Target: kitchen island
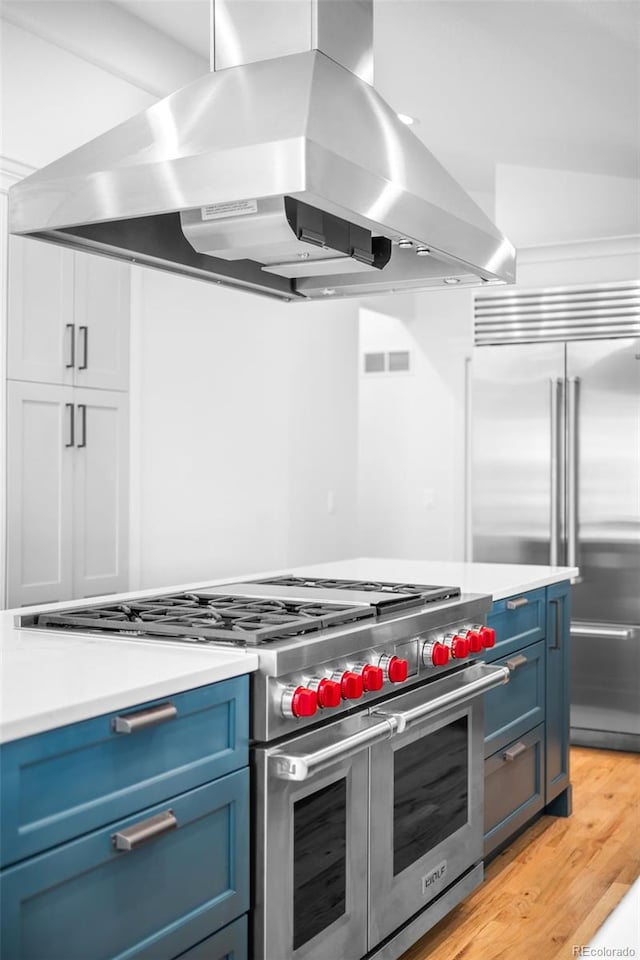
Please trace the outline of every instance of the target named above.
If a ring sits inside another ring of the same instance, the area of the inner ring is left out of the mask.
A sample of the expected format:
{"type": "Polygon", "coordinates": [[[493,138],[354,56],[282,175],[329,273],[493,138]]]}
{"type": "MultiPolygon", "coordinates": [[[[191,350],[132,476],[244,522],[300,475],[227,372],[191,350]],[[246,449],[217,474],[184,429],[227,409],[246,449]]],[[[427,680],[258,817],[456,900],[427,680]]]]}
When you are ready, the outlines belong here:
{"type": "MultiPolygon", "coordinates": [[[[124,708],[148,699],[214,682],[258,669],[256,654],[238,649],[205,648],[160,640],[110,639],[89,634],[82,635],[17,628],[18,619],[44,610],[67,610],[86,606],[87,601],[79,600],[0,612],[0,743],[94,716],[107,710],[124,708]]],[[[383,558],[356,558],[274,571],[268,571],[163,588],[140,590],[102,599],[107,602],[124,602],[141,597],[151,597],[159,593],[187,591],[232,581],[288,573],[321,577],[362,578],[458,585],[464,593],[487,593],[496,601],[576,578],[578,568],[506,564],[424,561],[383,558]]]]}
{"type": "MultiPolygon", "coordinates": [[[[2,782],[3,794],[2,873],[5,945],[12,960],[34,957],[79,913],[93,916],[65,960],[94,954],[94,937],[98,936],[104,957],[186,958],[206,942],[206,957],[246,956],[249,865],[248,677],[259,661],[254,652],[189,643],[15,628],[14,616],[30,616],[36,608],[3,614],[2,782]],[[168,856],[173,868],[152,911],[122,904],[122,891],[145,889],[163,875],[168,856]],[[216,869],[193,869],[193,857],[216,864],[216,869]],[[96,883],[103,892],[100,902],[91,892],[96,883]],[[115,910],[120,912],[117,928],[111,922],[115,910]],[[130,855],[142,842],[145,853],[130,855]]],[[[481,656],[510,672],[511,682],[485,694],[485,856],[493,854],[542,810],[565,815],[570,809],[566,683],[569,581],[576,569],[369,559],[356,559],[283,571],[294,575],[460,585],[464,593],[490,593],[494,601],[487,622],[496,630],[496,644],[481,656]]],[[[138,592],[104,600],[110,604],[142,596],[138,592]]],[[[171,592],[198,590],[210,583],[170,588],[171,592]]],[[[87,607],[87,601],[57,605],[59,609],[87,607]]]]}

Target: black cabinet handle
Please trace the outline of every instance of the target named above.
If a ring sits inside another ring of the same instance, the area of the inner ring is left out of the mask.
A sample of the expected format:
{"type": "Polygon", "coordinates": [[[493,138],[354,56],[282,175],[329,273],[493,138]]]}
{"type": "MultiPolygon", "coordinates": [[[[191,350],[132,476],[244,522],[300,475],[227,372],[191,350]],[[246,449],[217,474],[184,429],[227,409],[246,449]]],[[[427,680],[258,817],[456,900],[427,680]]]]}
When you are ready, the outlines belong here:
{"type": "Polygon", "coordinates": [[[82,337],[81,347],[82,351],[82,359],[78,366],[78,370],[86,370],[88,366],[88,328],[85,324],[78,327],[79,334],[79,338],[82,337]]]}
{"type": "Polygon", "coordinates": [[[75,365],[75,325],[72,323],[66,323],[66,330],[69,335],[69,348],[68,359],[65,365],[66,368],[73,368],[75,365]]]}
{"type": "Polygon", "coordinates": [[[78,411],[80,415],[81,421],[81,441],[77,443],[78,448],[82,448],[86,447],[87,434],[86,413],[86,404],[78,404],[78,411]]]}
{"type": "Polygon", "coordinates": [[[73,447],[75,442],[74,410],[74,403],[66,403],[65,407],[69,414],[68,423],[68,432],[69,440],[65,443],[65,447],[73,447]]]}

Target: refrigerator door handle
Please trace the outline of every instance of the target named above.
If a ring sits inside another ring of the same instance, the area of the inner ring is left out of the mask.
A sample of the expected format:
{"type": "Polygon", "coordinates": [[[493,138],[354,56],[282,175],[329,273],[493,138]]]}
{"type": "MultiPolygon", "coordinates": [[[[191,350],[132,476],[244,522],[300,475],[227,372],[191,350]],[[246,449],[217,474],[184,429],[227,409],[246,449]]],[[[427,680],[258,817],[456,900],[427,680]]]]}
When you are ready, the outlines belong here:
{"type": "Polygon", "coordinates": [[[589,638],[594,637],[608,639],[632,639],[634,634],[633,628],[600,626],[596,624],[577,623],[572,622],[570,630],[570,636],[580,638],[589,638]]]}
{"type": "Polygon", "coordinates": [[[571,377],[568,382],[567,427],[567,565],[572,566],[578,566],[578,527],[579,523],[578,510],[579,499],[578,495],[579,471],[579,395],[580,377],[571,377]]]}
{"type": "Polygon", "coordinates": [[[561,562],[561,548],[563,521],[563,501],[562,492],[563,482],[562,457],[563,435],[562,424],[564,412],[564,379],[550,378],[550,526],[550,566],[558,566],[561,562]]]}

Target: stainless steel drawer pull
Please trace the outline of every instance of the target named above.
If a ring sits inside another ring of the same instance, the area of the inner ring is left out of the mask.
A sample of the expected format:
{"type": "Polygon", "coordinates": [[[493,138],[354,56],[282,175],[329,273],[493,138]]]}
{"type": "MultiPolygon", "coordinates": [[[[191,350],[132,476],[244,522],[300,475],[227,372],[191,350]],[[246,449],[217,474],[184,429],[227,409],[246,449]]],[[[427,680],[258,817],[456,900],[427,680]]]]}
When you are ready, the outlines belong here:
{"type": "Polygon", "coordinates": [[[520,742],[511,747],[503,753],[503,759],[508,762],[512,761],[522,754],[527,751],[527,747],[524,743],[520,742]]]}
{"type": "Polygon", "coordinates": [[[506,605],[506,610],[515,610],[528,605],[529,601],[526,597],[521,597],[511,600],[507,600],[506,605]]]}
{"type": "Polygon", "coordinates": [[[528,662],[528,658],[523,655],[518,655],[513,658],[506,661],[506,665],[511,672],[513,672],[528,662]]]}
{"type": "Polygon", "coordinates": [[[174,704],[169,702],[122,716],[116,716],[112,721],[112,731],[118,734],[131,734],[143,729],[171,720],[177,716],[177,709],[174,704]]]}
{"type": "Polygon", "coordinates": [[[145,843],[176,829],[178,825],[177,820],[172,810],[170,809],[131,826],[121,831],[114,833],[111,838],[113,849],[124,851],[131,851],[145,843]]]}

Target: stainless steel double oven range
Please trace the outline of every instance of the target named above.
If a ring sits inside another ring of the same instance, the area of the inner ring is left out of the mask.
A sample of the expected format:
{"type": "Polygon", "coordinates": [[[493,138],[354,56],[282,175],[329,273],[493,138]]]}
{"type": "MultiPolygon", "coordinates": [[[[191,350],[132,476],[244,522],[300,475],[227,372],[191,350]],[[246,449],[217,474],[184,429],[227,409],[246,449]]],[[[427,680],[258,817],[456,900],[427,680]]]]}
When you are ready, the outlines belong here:
{"type": "Polygon", "coordinates": [[[415,584],[371,583],[286,576],[251,582],[237,582],[184,593],[40,616],[40,626],[100,629],[151,636],[250,645],[258,652],[260,666],[252,681],[253,805],[253,955],[256,960],[351,960],[396,958],[481,882],[483,827],[483,693],[508,679],[508,669],[477,662],[477,654],[496,641],[492,630],[483,625],[490,597],[460,595],[459,589],[415,584]]]}

